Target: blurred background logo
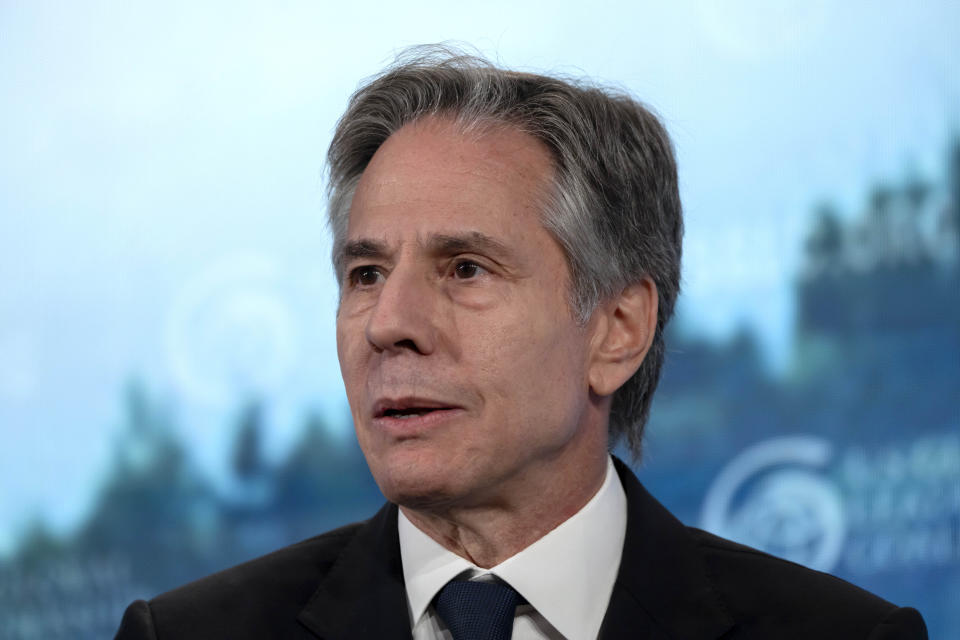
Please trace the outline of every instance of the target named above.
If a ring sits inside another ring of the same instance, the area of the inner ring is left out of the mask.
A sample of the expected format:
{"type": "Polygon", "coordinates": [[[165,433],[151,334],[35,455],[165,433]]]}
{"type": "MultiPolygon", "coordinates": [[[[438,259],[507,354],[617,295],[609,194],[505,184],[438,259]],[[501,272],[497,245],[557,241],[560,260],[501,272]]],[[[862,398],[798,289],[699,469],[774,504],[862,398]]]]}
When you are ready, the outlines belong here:
{"type": "Polygon", "coordinates": [[[791,436],[771,439],[751,446],[726,465],[707,491],[702,508],[701,526],[714,533],[822,571],[834,570],[840,556],[845,536],[844,508],[840,493],[835,485],[821,473],[831,459],[832,445],[824,439],[811,436],[791,436]]]}
{"type": "Polygon", "coordinates": [[[263,255],[239,255],[225,258],[203,271],[186,285],[173,301],[165,327],[166,354],[180,393],[193,401],[226,409],[239,397],[264,397],[277,391],[292,372],[299,349],[294,313],[282,296],[283,286],[279,267],[263,255]]]}

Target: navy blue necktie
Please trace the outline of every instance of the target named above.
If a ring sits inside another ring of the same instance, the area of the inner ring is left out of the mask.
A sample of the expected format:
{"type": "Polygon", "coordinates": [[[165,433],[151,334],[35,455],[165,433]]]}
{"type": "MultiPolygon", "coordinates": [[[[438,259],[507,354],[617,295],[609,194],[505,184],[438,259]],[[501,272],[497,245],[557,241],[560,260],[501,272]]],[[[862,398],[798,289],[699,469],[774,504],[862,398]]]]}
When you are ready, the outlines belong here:
{"type": "Polygon", "coordinates": [[[459,580],[454,579],[447,583],[440,591],[435,601],[435,606],[437,613],[452,633],[454,640],[510,640],[512,632],[516,606],[525,601],[511,586],[501,582],[486,582],[459,580]]]}

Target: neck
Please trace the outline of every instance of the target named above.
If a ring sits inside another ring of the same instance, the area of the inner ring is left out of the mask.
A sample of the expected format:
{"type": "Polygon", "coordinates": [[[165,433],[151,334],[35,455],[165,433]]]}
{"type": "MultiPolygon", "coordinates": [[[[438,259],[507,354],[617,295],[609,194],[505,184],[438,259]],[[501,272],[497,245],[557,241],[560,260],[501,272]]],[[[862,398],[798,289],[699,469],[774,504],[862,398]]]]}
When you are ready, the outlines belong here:
{"type": "Polygon", "coordinates": [[[401,508],[408,519],[419,529],[448,550],[464,558],[481,568],[492,568],[534,543],[580,510],[600,489],[605,479],[607,467],[607,454],[605,450],[587,464],[580,464],[573,468],[557,470],[555,466],[538,478],[535,470],[525,477],[522,490],[510,492],[508,497],[469,507],[450,506],[440,509],[401,508]]]}

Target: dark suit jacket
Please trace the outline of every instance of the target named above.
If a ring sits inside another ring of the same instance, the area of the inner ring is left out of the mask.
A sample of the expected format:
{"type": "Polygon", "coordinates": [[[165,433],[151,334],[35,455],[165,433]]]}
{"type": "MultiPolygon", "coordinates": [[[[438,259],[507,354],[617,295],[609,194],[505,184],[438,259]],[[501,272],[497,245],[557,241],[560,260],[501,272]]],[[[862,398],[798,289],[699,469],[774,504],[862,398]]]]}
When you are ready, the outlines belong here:
{"type": "MultiPolygon", "coordinates": [[[[649,494],[625,465],[616,461],[628,504],[626,540],[618,575],[599,637],[605,640],[635,638],[692,640],[725,639],[926,639],[925,625],[917,610],[898,607],[837,578],[684,526],[649,494]]],[[[397,507],[389,503],[368,521],[343,527],[189,584],[145,602],[135,601],[126,611],[116,638],[120,640],[291,638],[336,640],[411,638],[397,529],[397,507]]]]}

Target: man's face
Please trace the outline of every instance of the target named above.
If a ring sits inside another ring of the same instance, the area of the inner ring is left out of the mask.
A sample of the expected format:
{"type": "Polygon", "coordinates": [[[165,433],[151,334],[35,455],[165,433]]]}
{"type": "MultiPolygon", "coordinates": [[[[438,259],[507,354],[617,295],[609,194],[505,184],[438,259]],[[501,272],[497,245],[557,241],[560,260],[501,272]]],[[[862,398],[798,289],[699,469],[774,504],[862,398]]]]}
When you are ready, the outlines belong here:
{"type": "Polygon", "coordinates": [[[592,325],[578,326],[568,305],[569,273],[563,251],[539,221],[540,204],[554,174],[549,153],[536,139],[510,128],[465,136],[446,120],[428,119],[400,129],[379,148],[359,182],[352,204],[342,265],[342,296],[337,318],[338,355],[359,442],[376,481],[388,499],[410,507],[493,504],[528,484],[531,477],[576,469],[587,448],[605,440],[605,426],[591,417],[587,377],[592,325]]]}

